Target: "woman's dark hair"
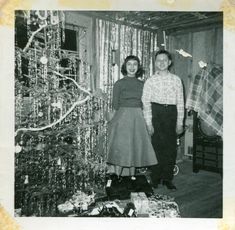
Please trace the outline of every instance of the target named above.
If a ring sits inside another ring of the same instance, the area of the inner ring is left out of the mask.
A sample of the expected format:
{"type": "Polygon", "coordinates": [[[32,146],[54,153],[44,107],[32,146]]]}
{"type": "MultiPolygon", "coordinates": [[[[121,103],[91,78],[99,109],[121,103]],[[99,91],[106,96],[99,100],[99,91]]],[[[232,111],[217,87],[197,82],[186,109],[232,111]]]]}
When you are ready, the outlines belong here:
{"type": "Polygon", "coordinates": [[[136,60],[138,63],[138,69],[135,75],[136,78],[142,77],[144,73],[144,71],[140,63],[140,61],[138,57],[133,55],[130,55],[126,57],[123,64],[122,63],[121,72],[125,77],[127,74],[126,65],[129,60],[136,60]]]}

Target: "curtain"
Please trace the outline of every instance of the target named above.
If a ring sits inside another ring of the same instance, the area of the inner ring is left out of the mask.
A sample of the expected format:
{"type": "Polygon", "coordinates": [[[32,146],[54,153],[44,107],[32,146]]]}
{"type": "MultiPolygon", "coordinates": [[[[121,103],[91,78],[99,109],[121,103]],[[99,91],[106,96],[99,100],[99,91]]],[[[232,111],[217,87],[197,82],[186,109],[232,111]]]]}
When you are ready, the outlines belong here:
{"type": "Polygon", "coordinates": [[[157,34],[149,31],[139,29],[129,26],[103,20],[97,18],[95,22],[96,24],[96,36],[97,46],[96,45],[97,60],[96,61],[98,66],[97,71],[96,84],[103,92],[107,94],[109,103],[107,104],[111,105],[112,95],[112,90],[114,82],[123,77],[120,71],[121,70],[121,66],[125,58],[129,55],[135,55],[139,57],[145,71],[144,80],[153,74],[153,54],[157,47],[157,34]]]}

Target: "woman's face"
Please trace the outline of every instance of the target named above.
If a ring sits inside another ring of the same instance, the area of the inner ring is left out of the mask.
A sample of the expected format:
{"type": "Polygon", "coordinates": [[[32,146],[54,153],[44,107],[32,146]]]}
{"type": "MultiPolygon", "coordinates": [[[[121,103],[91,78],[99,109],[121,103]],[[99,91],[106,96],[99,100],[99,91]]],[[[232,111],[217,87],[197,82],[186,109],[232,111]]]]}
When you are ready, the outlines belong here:
{"type": "Polygon", "coordinates": [[[161,54],[157,55],[155,62],[155,63],[157,70],[163,71],[168,70],[169,65],[170,67],[171,61],[172,60],[169,60],[167,55],[165,54],[161,54]]]}
{"type": "Polygon", "coordinates": [[[138,61],[136,60],[129,60],[126,64],[126,66],[127,76],[131,77],[135,77],[135,75],[138,70],[138,61]]]}

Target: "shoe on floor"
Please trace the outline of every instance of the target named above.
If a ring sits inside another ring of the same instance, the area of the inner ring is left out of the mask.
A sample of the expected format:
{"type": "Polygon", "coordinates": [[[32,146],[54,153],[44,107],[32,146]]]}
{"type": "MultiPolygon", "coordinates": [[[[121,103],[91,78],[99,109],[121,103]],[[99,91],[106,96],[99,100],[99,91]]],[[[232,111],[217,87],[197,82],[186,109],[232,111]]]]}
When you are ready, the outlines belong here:
{"type": "Polygon", "coordinates": [[[152,187],[155,189],[159,188],[158,187],[158,185],[159,184],[156,183],[152,184],[152,187]]]}
{"type": "Polygon", "coordinates": [[[157,179],[159,180],[152,181],[152,187],[154,188],[158,188],[158,185],[161,184],[161,179],[157,179]]]}
{"type": "Polygon", "coordinates": [[[163,180],[162,184],[165,185],[168,189],[172,190],[176,190],[176,186],[171,182],[173,181],[167,181],[163,180]]]}

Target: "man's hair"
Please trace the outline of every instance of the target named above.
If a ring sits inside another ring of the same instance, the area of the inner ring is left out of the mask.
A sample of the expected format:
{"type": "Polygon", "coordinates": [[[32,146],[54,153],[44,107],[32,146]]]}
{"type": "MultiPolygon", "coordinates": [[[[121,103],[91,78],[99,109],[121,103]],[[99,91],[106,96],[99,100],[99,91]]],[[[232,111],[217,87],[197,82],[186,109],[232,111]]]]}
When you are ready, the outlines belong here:
{"type": "Polygon", "coordinates": [[[171,61],[172,61],[172,57],[170,53],[171,52],[169,52],[166,50],[160,50],[156,52],[155,57],[155,61],[157,57],[157,56],[161,54],[163,54],[167,55],[168,59],[171,61]]]}

